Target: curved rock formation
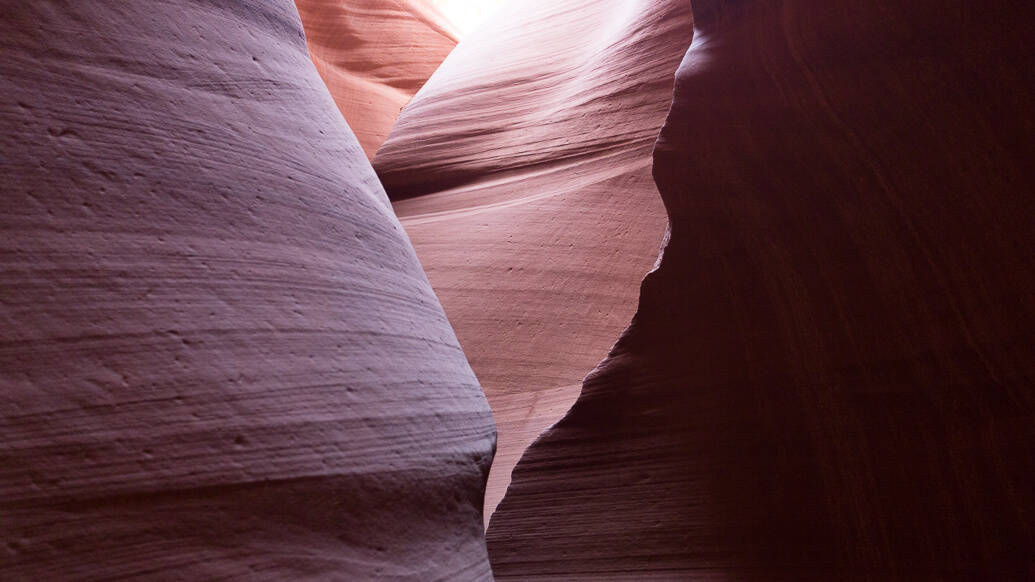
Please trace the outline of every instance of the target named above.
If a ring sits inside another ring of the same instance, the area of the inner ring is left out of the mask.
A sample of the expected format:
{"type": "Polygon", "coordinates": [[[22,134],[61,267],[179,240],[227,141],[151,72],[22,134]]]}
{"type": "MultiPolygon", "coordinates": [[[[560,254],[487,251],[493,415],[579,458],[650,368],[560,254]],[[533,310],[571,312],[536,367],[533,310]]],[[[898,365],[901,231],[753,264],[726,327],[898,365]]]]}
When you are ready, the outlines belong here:
{"type": "Polygon", "coordinates": [[[674,103],[657,148],[654,171],[671,219],[671,236],[659,267],[643,283],[638,314],[610,355],[588,379],[570,414],[525,453],[488,532],[490,557],[499,580],[1020,580],[1035,577],[1032,517],[1035,513],[1035,357],[1035,270],[1032,55],[1024,2],[833,3],[808,0],[729,2],[694,0],[695,40],[678,72],[674,103]]]}
{"type": "Polygon", "coordinates": [[[288,0],[199,2],[77,0],[9,3],[0,22],[0,161],[4,174],[0,242],[0,580],[483,580],[491,577],[485,554],[481,507],[494,430],[484,397],[372,169],[310,63],[297,13],[288,0]]]}
{"type": "Polygon", "coordinates": [[[634,312],[637,284],[654,262],[665,227],[665,212],[650,175],[650,153],[671,99],[672,76],[690,41],[689,4],[683,0],[538,0],[508,4],[458,45],[407,108],[373,162],[412,241],[493,407],[499,429],[498,460],[489,479],[486,515],[503,496],[514,461],[541,430],[559,418],[579,393],[580,381],[609,349],[634,312]]]}
{"type": "Polygon", "coordinates": [[[424,0],[296,0],[305,31],[311,57],[339,108],[368,157],[372,157],[384,141],[401,110],[457,44],[457,33],[447,19],[431,4],[424,0]]]}

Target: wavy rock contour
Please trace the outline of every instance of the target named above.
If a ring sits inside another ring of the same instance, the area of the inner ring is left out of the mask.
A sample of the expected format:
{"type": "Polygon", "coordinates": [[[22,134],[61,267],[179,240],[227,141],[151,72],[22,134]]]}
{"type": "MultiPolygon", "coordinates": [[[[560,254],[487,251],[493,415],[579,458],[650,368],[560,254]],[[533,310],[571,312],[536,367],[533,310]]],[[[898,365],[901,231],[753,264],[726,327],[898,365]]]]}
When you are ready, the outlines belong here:
{"type": "Polygon", "coordinates": [[[695,39],[678,72],[674,101],[656,150],[654,172],[671,219],[671,235],[658,268],[643,281],[638,313],[610,355],[590,377],[570,414],[527,451],[488,531],[490,557],[499,580],[1022,580],[1035,576],[1032,563],[1035,465],[1035,336],[1032,133],[1032,61],[1023,2],[826,3],[813,0],[726,2],[694,0],[695,39]]]}
{"type": "Polygon", "coordinates": [[[518,456],[542,430],[558,419],[578,395],[581,381],[611,346],[633,314],[637,284],[655,260],[665,228],[664,209],[650,175],[650,153],[671,99],[672,76],[691,39],[689,4],[682,0],[538,0],[508,4],[459,44],[404,111],[373,162],[490,401],[499,427],[499,448],[488,486],[486,516],[502,496],[518,456]]]}
{"type": "Polygon", "coordinates": [[[372,157],[386,138],[399,113],[457,44],[457,33],[449,22],[435,7],[424,0],[296,0],[305,31],[311,57],[339,108],[368,157],[372,157]]]}
{"type": "Polygon", "coordinates": [[[7,580],[480,580],[492,578],[485,555],[481,508],[494,437],[491,416],[477,382],[372,169],[310,62],[296,9],[286,0],[255,2],[78,1],[9,3],[0,22],[0,165],[5,173],[0,226],[0,459],[0,578],[7,580]]]}

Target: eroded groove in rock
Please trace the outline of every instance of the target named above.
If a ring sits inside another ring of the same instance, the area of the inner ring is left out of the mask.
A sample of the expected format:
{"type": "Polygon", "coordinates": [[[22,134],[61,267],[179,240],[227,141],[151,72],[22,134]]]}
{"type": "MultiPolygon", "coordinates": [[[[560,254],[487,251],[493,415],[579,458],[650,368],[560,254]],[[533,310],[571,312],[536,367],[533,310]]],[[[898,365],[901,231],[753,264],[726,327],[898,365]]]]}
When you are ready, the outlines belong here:
{"type": "Polygon", "coordinates": [[[1032,577],[1035,404],[1035,336],[1032,143],[1031,54],[1024,3],[992,2],[828,3],[810,0],[770,2],[694,2],[695,41],[678,71],[674,102],[655,154],[655,174],[673,225],[662,263],[643,283],[637,316],[607,360],[588,378],[573,411],[525,453],[487,534],[497,580],[871,580],[1026,579],[1032,577]]]}
{"type": "Polygon", "coordinates": [[[74,0],[7,3],[0,27],[0,161],[4,174],[0,242],[0,580],[489,580],[480,507],[493,444],[493,424],[485,399],[375,175],[309,60],[297,12],[288,0],[200,2],[74,0]]]}
{"type": "Polygon", "coordinates": [[[372,157],[384,141],[401,110],[457,44],[457,33],[443,15],[425,0],[295,0],[305,29],[309,50],[317,69],[342,113],[368,157],[372,157]]]}
{"type": "Polygon", "coordinates": [[[655,260],[667,218],[650,174],[650,153],[671,99],[672,76],[691,39],[690,9],[685,0],[537,0],[511,3],[460,43],[402,114],[373,162],[413,243],[493,407],[500,432],[497,464],[490,477],[485,513],[489,514],[504,492],[513,463],[538,432],[559,418],[578,394],[581,380],[609,349],[634,312],[638,283],[655,260]]]}

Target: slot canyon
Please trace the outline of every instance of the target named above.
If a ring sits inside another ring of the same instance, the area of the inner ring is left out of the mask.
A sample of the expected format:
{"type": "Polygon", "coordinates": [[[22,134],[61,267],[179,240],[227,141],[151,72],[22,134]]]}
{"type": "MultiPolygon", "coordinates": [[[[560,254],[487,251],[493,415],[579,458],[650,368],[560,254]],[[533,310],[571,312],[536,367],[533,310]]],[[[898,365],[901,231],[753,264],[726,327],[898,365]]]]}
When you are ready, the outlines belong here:
{"type": "Polygon", "coordinates": [[[6,3],[0,19],[0,165],[0,581],[282,581],[875,581],[1035,580],[1035,134],[1033,4],[1019,1],[613,0],[39,0],[6,3]]]}

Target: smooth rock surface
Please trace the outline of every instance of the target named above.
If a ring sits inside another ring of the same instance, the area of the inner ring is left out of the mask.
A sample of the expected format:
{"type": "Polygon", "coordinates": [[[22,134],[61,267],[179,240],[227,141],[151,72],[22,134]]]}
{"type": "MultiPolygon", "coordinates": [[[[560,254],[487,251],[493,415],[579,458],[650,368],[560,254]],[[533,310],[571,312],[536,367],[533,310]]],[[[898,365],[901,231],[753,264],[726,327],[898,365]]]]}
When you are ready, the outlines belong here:
{"type": "Polygon", "coordinates": [[[499,427],[499,458],[513,460],[492,468],[486,502],[487,517],[505,491],[512,463],[538,431],[556,421],[579,392],[581,380],[607,352],[634,313],[638,283],[656,259],[666,222],[663,206],[650,174],[651,151],[671,100],[673,74],[691,39],[689,4],[683,0],[529,0],[509,3],[460,43],[405,110],[373,162],[490,401],[499,427]],[[553,402],[528,409],[518,403],[553,402]]]}
{"type": "Polygon", "coordinates": [[[295,0],[305,31],[311,57],[339,108],[367,155],[371,158],[384,141],[401,110],[457,44],[457,32],[447,19],[427,0],[295,0]]]}
{"type": "Polygon", "coordinates": [[[673,226],[661,264],[643,283],[638,314],[611,354],[587,380],[579,400],[567,417],[533,445],[521,460],[487,535],[497,580],[1029,580],[1034,578],[1035,452],[1035,267],[1032,67],[1030,2],[829,2],[814,0],[711,2],[694,0],[695,39],[678,72],[674,103],[658,144],[654,171],[673,226]]]}
{"type": "Polygon", "coordinates": [[[0,166],[4,174],[0,240],[0,580],[490,580],[480,509],[495,436],[487,403],[376,176],[310,62],[296,8],[287,0],[200,2],[74,0],[7,3],[0,27],[0,166]]]}

